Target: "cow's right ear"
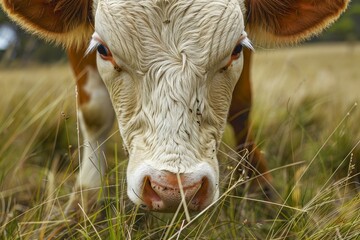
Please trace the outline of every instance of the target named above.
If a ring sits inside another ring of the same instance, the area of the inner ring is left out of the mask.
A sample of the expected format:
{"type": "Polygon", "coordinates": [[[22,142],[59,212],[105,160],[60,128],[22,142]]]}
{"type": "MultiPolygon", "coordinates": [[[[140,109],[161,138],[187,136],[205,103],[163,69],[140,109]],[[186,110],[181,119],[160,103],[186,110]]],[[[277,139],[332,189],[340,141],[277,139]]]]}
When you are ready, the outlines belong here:
{"type": "Polygon", "coordinates": [[[245,0],[245,4],[248,16],[247,31],[251,39],[254,40],[256,44],[267,45],[284,45],[297,43],[315,35],[320,33],[323,29],[328,27],[332,23],[343,13],[351,0],[245,0]]]}
{"type": "Polygon", "coordinates": [[[34,33],[47,40],[53,41],[66,47],[80,47],[88,43],[89,40],[93,31],[92,4],[92,0],[0,0],[3,8],[8,15],[12,19],[29,32],[34,33]]]}

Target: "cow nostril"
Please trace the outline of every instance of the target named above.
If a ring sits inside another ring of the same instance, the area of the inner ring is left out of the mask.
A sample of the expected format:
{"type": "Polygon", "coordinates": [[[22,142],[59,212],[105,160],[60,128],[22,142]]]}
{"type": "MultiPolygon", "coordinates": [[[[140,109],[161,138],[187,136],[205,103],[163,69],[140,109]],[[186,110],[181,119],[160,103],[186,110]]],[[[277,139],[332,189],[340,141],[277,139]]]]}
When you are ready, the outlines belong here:
{"type": "Polygon", "coordinates": [[[209,180],[205,177],[204,177],[199,184],[200,185],[197,190],[195,194],[193,195],[188,204],[189,208],[195,210],[199,210],[205,207],[204,204],[205,203],[207,202],[209,186],[209,180]]]}
{"type": "Polygon", "coordinates": [[[160,197],[152,187],[150,177],[145,177],[143,187],[142,195],[142,199],[145,204],[141,204],[141,206],[140,207],[147,210],[153,210],[153,203],[156,202],[161,202],[161,198],[160,197]]]}

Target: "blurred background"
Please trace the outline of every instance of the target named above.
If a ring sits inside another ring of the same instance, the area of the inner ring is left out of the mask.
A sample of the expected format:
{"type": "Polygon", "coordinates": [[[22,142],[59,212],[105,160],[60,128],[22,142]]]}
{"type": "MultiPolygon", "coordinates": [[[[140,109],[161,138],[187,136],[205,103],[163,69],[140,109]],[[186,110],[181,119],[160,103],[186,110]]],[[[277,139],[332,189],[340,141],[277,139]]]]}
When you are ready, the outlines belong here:
{"type": "Polygon", "coordinates": [[[57,47],[52,44],[49,44],[40,39],[35,36],[25,32],[8,18],[0,7],[0,66],[17,65],[24,66],[34,62],[39,63],[52,63],[66,60],[66,56],[60,47],[57,47]]]}
{"type": "MultiPolygon", "coordinates": [[[[50,44],[46,44],[41,40],[34,36],[26,33],[8,19],[5,13],[0,9],[0,65],[19,64],[23,65],[36,62],[41,63],[51,63],[59,61],[66,61],[66,56],[60,47],[56,47],[50,44]]],[[[310,43],[317,42],[338,42],[340,41],[355,42],[360,40],[360,0],[353,0],[351,6],[336,24],[335,24],[318,37],[311,40],[310,43]]]]}

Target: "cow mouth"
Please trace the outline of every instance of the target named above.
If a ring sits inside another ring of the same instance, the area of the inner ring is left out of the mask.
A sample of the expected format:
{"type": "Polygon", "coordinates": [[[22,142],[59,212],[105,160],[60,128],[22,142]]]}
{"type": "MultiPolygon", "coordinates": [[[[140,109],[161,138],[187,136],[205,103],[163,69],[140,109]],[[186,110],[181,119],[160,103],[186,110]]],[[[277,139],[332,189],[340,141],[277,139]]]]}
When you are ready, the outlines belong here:
{"type": "Polygon", "coordinates": [[[188,185],[182,186],[183,194],[181,192],[180,188],[178,184],[167,185],[154,180],[149,176],[144,177],[144,183],[143,187],[142,198],[144,204],[140,205],[143,209],[152,211],[161,212],[176,212],[180,205],[184,205],[184,199],[187,210],[195,212],[199,211],[206,207],[207,198],[209,197],[208,191],[209,187],[209,181],[205,176],[199,181],[188,185]]]}

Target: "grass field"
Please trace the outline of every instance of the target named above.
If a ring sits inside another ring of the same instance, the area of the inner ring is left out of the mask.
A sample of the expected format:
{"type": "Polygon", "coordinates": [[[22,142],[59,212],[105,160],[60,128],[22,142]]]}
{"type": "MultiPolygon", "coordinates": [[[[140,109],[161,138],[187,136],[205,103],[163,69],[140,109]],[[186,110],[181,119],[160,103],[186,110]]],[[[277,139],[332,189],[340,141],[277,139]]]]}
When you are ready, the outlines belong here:
{"type": "MultiPolygon", "coordinates": [[[[252,115],[254,134],[269,163],[274,179],[273,186],[276,191],[274,200],[267,201],[259,195],[245,191],[248,181],[243,175],[238,179],[231,178],[233,170],[226,159],[221,162],[223,184],[222,195],[218,202],[204,212],[191,215],[188,222],[181,211],[176,214],[160,214],[144,212],[131,205],[126,198],[125,170],[126,160],[121,151],[122,145],[115,126],[112,137],[108,140],[106,156],[109,164],[109,174],[105,177],[111,191],[93,210],[81,210],[75,215],[65,215],[64,209],[73,185],[78,164],[78,128],[76,122],[75,89],[70,68],[63,64],[23,68],[15,67],[0,69],[0,239],[206,239],[360,239],[360,195],[359,191],[360,141],[360,110],[357,104],[360,100],[360,45],[333,44],[329,45],[315,45],[272,51],[259,49],[255,56],[253,74],[254,102],[252,115]]],[[[231,151],[231,133],[225,136],[227,142],[221,149],[223,160],[231,151]]]]}

